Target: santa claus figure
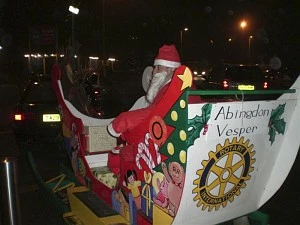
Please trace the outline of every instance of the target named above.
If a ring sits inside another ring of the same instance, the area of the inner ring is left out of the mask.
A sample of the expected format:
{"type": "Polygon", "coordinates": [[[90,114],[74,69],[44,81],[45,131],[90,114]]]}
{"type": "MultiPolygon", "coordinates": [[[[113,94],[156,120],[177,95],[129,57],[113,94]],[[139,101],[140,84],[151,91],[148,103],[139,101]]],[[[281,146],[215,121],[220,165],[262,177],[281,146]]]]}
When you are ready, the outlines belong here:
{"type": "Polygon", "coordinates": [[[163,45],[159,50],[158,54],[154,61],[152,76],[146,96],[146,100],[148,101],[149,105],[148,107],[122,113],[111,122],[108,126],[108,130],[111,135],[115,137],[121,136],[123,140],[126,140],[126,137],[122,136],[126,131],[130,131],[147,117],[154,109],[165,93],[168,87],[174,73],[175,69],[181,65],[179,54],[174,45],[163,45]]]}

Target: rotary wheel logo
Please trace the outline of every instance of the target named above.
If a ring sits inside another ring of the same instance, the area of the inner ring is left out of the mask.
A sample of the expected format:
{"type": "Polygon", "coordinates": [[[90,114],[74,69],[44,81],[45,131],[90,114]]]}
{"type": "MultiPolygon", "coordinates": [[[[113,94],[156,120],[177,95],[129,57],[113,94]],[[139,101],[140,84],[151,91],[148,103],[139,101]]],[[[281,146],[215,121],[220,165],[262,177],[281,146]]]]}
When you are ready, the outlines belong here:
{"type": "Polygon", "coordinates": [[[256,151],[252,151],[253,147],[253,144],[249,146],[249,139],[245,142],[242,136],[238,142],[235,136],[231,142],[226,138],[224,145],[218,144],[216,147],[216,152],[209,152],[209,159],[202,161],[203,169],[199,169],[197,172],[199,178],[194,180],[193,184],[197,186],[191,191],[196,195],[193,200],[198,201],[197,206],[198,207],[202,206],[202,210],[212,211],[213,207],[217,211],[221,206],[226,207],[228,200],[233,203],[234,197],[240,195],[240,189],[246,187],[246,181],[252,177],[249,174],[255,169],[251,165],[256,161],[253,157],[256,151]]]}

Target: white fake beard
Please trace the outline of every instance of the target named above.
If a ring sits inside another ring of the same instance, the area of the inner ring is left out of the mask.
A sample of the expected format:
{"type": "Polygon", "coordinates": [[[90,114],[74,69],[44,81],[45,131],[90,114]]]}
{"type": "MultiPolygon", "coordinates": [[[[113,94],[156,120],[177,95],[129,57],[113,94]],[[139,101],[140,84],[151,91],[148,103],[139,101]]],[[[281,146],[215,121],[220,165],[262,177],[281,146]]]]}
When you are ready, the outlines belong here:
{"type": "Polygon", "coordinates": [[[150,103],[152,103],[158,93],[163,86],[169,82],[170,78],[170,77],[167,72],[160,72],[162,73],[158,73],[154,74],[152,79],[146,96],[146,100],[150,103]]]}

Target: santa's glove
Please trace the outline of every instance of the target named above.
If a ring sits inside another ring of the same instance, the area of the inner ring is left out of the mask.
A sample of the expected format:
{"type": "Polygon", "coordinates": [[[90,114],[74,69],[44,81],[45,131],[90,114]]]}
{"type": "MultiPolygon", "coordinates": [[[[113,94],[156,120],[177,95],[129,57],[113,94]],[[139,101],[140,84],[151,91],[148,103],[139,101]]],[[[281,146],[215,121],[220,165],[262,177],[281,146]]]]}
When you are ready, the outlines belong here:
{"type": "Polygon", "coordinates": [[[114,154],[119,154],[122,149],[124,145],[122,144],[115,147],[116,148],[111,149],[111,152],[114,154]]]}
{"type": "Polygon", "coordinates": [[[107,127],[108,133],[112,136],[118,138],[121,134],[122,133],[117,133],[114,129],[112,125],[112,123],[110,123],[107,127]]]}

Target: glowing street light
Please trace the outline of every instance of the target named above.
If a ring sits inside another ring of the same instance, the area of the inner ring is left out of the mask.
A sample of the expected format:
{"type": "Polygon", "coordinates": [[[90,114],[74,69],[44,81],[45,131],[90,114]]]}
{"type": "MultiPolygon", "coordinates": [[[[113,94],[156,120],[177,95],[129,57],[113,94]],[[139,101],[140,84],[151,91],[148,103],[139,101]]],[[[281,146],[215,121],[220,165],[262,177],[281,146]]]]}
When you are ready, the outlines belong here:
{"type": "Polygon", "coordinates": [[[180,48],[181,58],[183,58],[183,31],[188,31],[188,28],[186,27],[180,30],[180,48]]]}
{"type": "Polygon", "coordinates": [[[75,7],[74,8],[71,4],[69,7],[69,11],[72,13],[77,15],[79,13],[79,9],[75,7]]]}
{"type": "Polygon", "coordinates": [[[108,58],[108,61],[115,62],[117,60],[114,58],[108,58]]]}
{"type": "Polygon", "coordinates": [[[242,20],[240,24],[240,27],[244,30],[247,25],[247,22],[244,20],[242,20]]]}

